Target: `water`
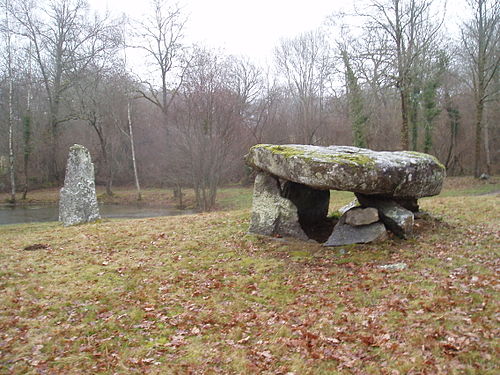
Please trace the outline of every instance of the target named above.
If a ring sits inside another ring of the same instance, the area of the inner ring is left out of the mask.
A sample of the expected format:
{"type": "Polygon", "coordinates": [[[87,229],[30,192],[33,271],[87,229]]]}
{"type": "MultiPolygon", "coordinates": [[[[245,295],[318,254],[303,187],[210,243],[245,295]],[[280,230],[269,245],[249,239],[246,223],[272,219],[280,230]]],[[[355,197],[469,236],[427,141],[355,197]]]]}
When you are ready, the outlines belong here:
{"type": "MultiPolygon", "coordinates": [[[[4,206],[0,206],[0,225],[36,222],[43,222],[58,221],[58,205],[37,205],[35,206],[18,206],[14,207],[4,206]]],[[[194,210],[184,210],[161,208],[156,208],[128,205],[100,205],[100,213],[102,218],[139,218],[181,215],[194,213],[194,210]]]]}

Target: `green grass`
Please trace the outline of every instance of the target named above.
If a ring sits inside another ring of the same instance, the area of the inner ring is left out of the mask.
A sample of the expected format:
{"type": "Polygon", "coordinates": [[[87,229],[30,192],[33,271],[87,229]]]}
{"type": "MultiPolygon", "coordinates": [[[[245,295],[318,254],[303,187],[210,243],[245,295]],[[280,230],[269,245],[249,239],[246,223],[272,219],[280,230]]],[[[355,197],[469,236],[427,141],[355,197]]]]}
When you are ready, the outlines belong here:
{"type": "Polygon", "coordinates": [[[500,193],[500,178],[494,176],[487,180],[479,180],[472,177],[449,177],[445,179],[443,190],[440,196],[444,197],[451,196],[459,196],[476,195],[500,193]]]}
{"type": "MultiPolygon", "coordinates": [[[[500,213],[497,195],[462,195],[464,190],[476,192],[484,186],[473,182],[447,187],[443,196],[423,199],[420,205],[435,216],[417,222],[415,238],[408,241],[391,238],[383,244],[324,248],[313,242],[275,240],[246,234],[250,215],[251,189],[223,189],[219,195],[219,211],[187,216],[126,220],[103,220],[97,223],[65,228],[57,223],[0,226],[0,374],[287,374],[386,374],[395,373],[470,374],[495,374],[498,369],[498,274],[500,213]],[[409,267],[401,271],[382,271],[377,266],[404,261],[409,267]],[[24,247],[38,243],[50,245],[48,249],[25,251],[24,247]]],[[[336,210],[353,198],[348,192],[333,192],[331,210],[336,210]]]]}

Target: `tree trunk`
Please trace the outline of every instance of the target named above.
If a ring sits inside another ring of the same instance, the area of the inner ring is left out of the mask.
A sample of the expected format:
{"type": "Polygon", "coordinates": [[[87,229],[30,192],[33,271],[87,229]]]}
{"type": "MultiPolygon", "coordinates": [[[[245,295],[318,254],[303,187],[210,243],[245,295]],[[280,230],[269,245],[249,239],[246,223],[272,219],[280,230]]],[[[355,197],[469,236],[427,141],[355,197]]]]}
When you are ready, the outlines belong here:
{"type": "MultiPolygon", "coordinates": [[[[31,113],[28,108],[28,114],[24,116],[23,123],[23,139],[24,145],[23,159],[24,181],[25,182],[24,187],[22,199],[25,201],[29,187],[29,159],[31,152],[30,137],[31,139],[31,113]]],[[[28,103],[30,102],[28,98],[28,103]]],[[[28,107],[29,108],[29,103],[28,107]]]]}
{"type": "MultiPolygon", "coordinates": [[[[15,162],[13,142],[13,120],[12,97],[12,93],[13,89],[12,84],[12,78],[9,73],[9,94],[8,101],[9,111],[8,116],[9,138],[9,167],[10,173],[11,191],[11,195],[10,199],[11,203],[16,203],[16,192],[15,169],[15,162]]],[[[10,61],[9,62],[9,72],[10,70],[10,61]]],[[[10,57],[9,55],[9,61],[10,57]]]]}
{"type": "Polygon", "coordinates": [[[486,172],[489,176],[491,173],[491,163],[489,145],[489,132],[488,121],[486,120],[483,127],[484,129],[484,141],[485,161],[486,172]]]}
{"type": "Polygon", "coordinates": [[[50,146],[51,148],[48,154],[50,158],[48,168],[49,166],[49,179],[54,182],[58,184],[60,183],[60,176],[57,159],[57,151],[59,147],[58,142],[58,136],[57,121],[56,117],[52,117],[50,124],[50,146]]]}
{"type": "Polygon", "coordinates": [[[408,107],[408,96],[406,88],[402,87],[400,90],[401,103],[402,119],[401,133],[400,140],[401,148],[404,150],[409,150],[409,130],[408,107]]]}
{"type": "Polygon", "coordinates": [[[412,148],[413,152],[418,150],[418,115],[418,99],[416,98],[416,94],[414,93],[411,97],[410,101],[411,105],[411,110],[409,118],[409,121],[411,129],[411,136],[412,148]]]}
{"type": "Polygon", "coordinates": [[[27,105],[27,113],[24,117],[23,122],[23,135],[24,149],[23,155],[24,177],[25,182],[22,199],[24,200],[26,199],[29,187],[29,159],[31,152],[31,147],[30,143],[31,139],[31,123],[32,119],[31,108],[32,80],[31,52],[32,45],[30,40],[29,46],[29,50],[27,58],[28,60],[28,84],[26,101],[27,105]]]}
{"type": "Polygon", "coordinates": [[[142,196],[141,191],[138,175],[137,168],[135,152],[135,146],[133,132],[131,117],[131,109],[130,100],[128,100],[127,105],[127,115],[129,132],[129,136],[131,148],[132,161],[133,167],[134,177],[137,193],[137,200],[140,201],[142,200],[142,196]]]}
{"type": "Polygon", "coordinates": [[[481,98],[476,102],[476,117],[475,152],[474,175],[477,179],[481,174],[481,165],[480,167],[481,160],[482,128],[482,121],[484,104],[481,98]]]}
{"type": "Polygon", "coordinates": [[[183,197],[182,186],[179,184],[178,183],[175,187],[175,191],[177,192],[177,197],[176,195],[177,201],[177,208],[180,209],[184,209],[183,197]]]}
{"type": "Polygon", "coordinates": [[[100,125],[95,120],[90,122],[91,126],[93,127],[96,132],[98,136],[101,152],[103,159],[105,173],[105,177],[106,193],[109,197],[113,195],[112,188],[112,173],[111,164],[109,161],[109,159],[107,147],[107,143],[104,137],[103,131],[100,125]]]}
{"type": "Polygon", "coordinates": [[[25,182],[24,187],[22,198],[22,200],[26,200],[28,191],[29,189],[29,179],[28,166],[29,162],[28,157],[25,156],[24,159],[24,178],[25,182]]]}
{"type": "Polygon", "coordinates": [[[103,157],[106,179],[106,194],[109,196],[113,196],[112,187],[112,173],[111,164],[109,161],[108,151],[107,151],[105,143],[101,143],[101,149],[103,157]]]}
{"type": "Polygon", "coordinates": [[[11,187],[11,195],[10,199],[11,203],[16,203],[16,192],[15,169],[15,158],[14,154],[13,133],[13,93],[12,70],[11,38],[10,34],[8,12],[8,3],[6,3],[6,11],[5,15],[6,19],[7,45],[7,57],[8,79],[8,116],[9,160],[10,179],[11,187]]]}

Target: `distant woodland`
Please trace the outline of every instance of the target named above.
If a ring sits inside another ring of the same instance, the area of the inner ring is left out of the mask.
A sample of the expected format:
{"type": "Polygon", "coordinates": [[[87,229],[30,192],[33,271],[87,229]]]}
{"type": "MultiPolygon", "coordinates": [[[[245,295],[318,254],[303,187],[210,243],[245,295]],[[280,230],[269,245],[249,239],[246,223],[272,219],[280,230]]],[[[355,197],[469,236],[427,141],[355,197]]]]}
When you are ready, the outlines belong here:
{"type": "Polygon", "coordinates": [[[252,145],[260,143],[299,143],[321,145],[352,145],[379,150],[412,150],[433,154],[446,166],[448,175],[471,174],[494,174],[500,172],[499,33],[500,3],[494,0],[470,0],[462,20],[448,19],[444,0],[376,0],[356,1],[351,14],[325,14],[326,22],[317,29],[282,40],[276,47],[271,65],[263,67],[244,56],[231,56],[201,45],[187,45],[183,33],[190,19],[175,2],[154,0],[149,3],[149,17],[140,20],[97,13],[83,0],[1,0],[0,87],[0,190],[10,192],[12,201],[21,200],[31,189],[62,185],[68,148],[75,143],[85,145],[91,152],[96,170],[96,182],[105,186],[109,195],[117,185],[170,187],[177,195],[184,188],[195,189],[199,209],[209,210],[215,203],[217,188],[227,183],[243,183],[252,179],[243,157],[252,145]],[[137,56],[141,56],[142,69],[135,68],[137,56]]]}

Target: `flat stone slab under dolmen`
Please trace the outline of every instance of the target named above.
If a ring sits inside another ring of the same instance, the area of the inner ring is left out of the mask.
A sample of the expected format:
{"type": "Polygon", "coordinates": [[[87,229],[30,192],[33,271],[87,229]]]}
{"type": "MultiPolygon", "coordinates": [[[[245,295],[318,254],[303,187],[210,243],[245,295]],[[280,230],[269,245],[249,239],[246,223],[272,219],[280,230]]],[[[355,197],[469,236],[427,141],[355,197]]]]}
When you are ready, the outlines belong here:
{"type": "Polygon", "coordinates": [[[346,146],[330,146],[326,147],[307,145],[281,145],[261,144],[252,147],[246,157],[247,164],[258,170],[266,172],[282,179],[306,185],[312,188],[323,190],[327,189],[348,191],[371,195],[379,195],[394,198],[412,199],[439,194],[445,175],[445,167],[433,156],[422,153],[407,151],[373,151],[368,149],[346,146]]]}
{"type": "Polygon", "coordinates": [[[346,223],[346,214],[344,214],[335,226],[331,235],[323,245],[327,247],[332,246],[338,246],[361,243],[380,242],[388,238],[386,229],[383,223],[377,222],[366,225],[356,226],[350,225],[346,223]]]}

